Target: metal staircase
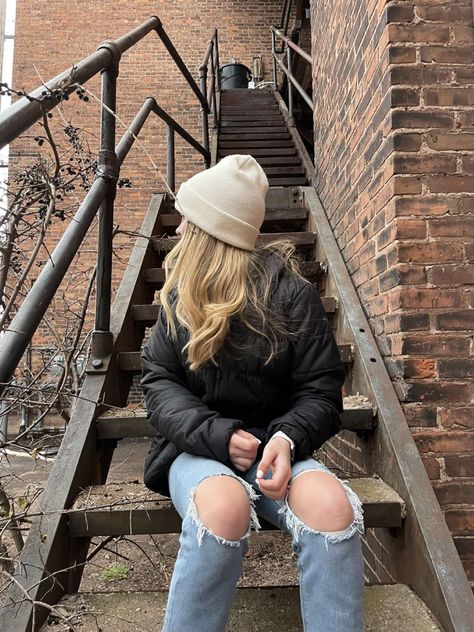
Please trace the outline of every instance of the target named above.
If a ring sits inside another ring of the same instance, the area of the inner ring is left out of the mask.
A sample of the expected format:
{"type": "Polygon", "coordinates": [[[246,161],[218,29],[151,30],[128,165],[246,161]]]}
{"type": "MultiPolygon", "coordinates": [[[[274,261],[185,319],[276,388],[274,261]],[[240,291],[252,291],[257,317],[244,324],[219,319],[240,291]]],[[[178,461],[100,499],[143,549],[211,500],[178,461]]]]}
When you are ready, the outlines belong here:
{"type": "MultiPolygon", "coordinates": [[[[217,94],[216,114],[220,111],[220,124],[211,163],[230,153],[250,153],[261,163],[271,183],[260,241],[283,236],[295,242],[305,276],[318,285],[347,370],[343,430],[330,442],[336,453],[338,443],[354,437],[363,456],[364,475],[346,478],[363,502],[366,530],[376,530],[389,554],[387,561],[395,581],[384,586],[367,584],[365,596],[367,631],[434,630],[467,632],[473,619],[472,592],[362,308],[315,190],[309,184],[315,175],[291,124],[291,117],[275,90],[223,90],[217,94]]],[[[41,503],[41,515],[33,522],[20,560],[22,568],[10,586],[0,616],[0,629],[11,632],[40,629],[50,612],[43,604],[74,603],[92,537],[180,532],[180,520],[170,501],[146,489],[142,483],[126,481],[126,487],[106,482],[117,441],[154,435],[143,410],[128,411],[126,404],[133,377],[140,369],[140,347],[148,329],[155,322],[159,308],[159,291],[164,281],[163,258],[176,241],[174,232],[180,221],[170,194],[153,195],[110,313],[109,347],[91,365],[54,464],[41,503]]],[[[262,591],[255,612],[250,589],[241,590],[237,599],[239,614],[234,609],[229,630],[263,632],[271,629],[300,630],[298,587],[262,591]]],[[[135,627],[101,624],[102,630],[160,629],[161,613],[167,595],[154,593],[139,596],[144,607],[134,608],[136,597],[122,592],[115,603],[128,611],[135,627]]],[[[100,608],[100,596],[80,594],[82,598],[100,608]]],[[[211,100],[204,82],[203,94],[208,112],[211,100]]],[[[81,630],[98,629],[85,618],[81,630]]],[[[206,61],[212,58],[217,47],[217,36],[206,61]]],[[[340,469],[346,465],[341,450],[340,469]]],[[[136,471],[136,479],[142,480],[142,471],[136,471]]]]}

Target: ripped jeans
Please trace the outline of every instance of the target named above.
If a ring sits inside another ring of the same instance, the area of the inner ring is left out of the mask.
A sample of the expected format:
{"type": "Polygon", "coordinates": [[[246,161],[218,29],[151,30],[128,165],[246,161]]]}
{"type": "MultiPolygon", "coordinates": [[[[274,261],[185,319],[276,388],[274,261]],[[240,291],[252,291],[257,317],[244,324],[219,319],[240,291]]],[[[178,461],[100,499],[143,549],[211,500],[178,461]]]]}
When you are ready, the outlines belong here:
{"type": "MultiPolygon", "coordinates": [[[[171,498],[176,509],[183,519],[179,550],[172,577],[162,632],[224,632],[242,569],[242,558],[248,550],[248,539],[252,528],[260,529],[258,515],[292,535],[292,547],[298,558],[301,612],[305,632],[364,632],[363,596],[364,584],[364,567],[360,538],[364,528],[362,503],[345,481],[341,481],[354,512],[354,519],[346,530],[335,532],[317,531],[305,525],[287,504],[288,492],[283,501],[273,500],[262,493],[255,482],[257,463],[244,473],[211,459],[183,453],[174,460],[168,475],[171,498]],[[209,477],[223,475],[233,476],[243,484],[249,498],[251,519],[248,530],[240,540],[227,540],[211,532],[200,520],[194,502],[194,493],[200,482],[209,477]]],[[[292,480],[301,473],[311,470],[325,471],[334,476],[321,462],[310,457],[292,464],[292,480]]],[[[272,478],[270,469],[264,478],[272,478]]]]}

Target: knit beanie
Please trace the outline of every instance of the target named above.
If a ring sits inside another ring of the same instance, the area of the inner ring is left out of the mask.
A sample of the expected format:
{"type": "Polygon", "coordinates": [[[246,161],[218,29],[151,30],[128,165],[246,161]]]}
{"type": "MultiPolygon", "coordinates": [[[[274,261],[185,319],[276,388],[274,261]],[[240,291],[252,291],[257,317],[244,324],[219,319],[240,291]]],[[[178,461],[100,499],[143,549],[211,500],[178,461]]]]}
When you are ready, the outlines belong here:
{"type": "Polygon", "coordinates": [[[195,175],[181,185],[176,196],[176,207],[189,221],[217,239],[239,248],[254,251],[256,242],[265,214],[265,199],[269,186],[268,180],[262,168],[251,155],[234,154],[224,157],[214,166],[195,175]]]}

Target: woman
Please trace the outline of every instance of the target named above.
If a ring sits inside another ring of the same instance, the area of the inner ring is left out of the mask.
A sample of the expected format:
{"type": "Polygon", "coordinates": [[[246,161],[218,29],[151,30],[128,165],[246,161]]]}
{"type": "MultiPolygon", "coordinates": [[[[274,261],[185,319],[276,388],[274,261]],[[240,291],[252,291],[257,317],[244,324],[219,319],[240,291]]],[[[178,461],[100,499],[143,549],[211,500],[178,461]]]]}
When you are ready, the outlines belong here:
{"type": "Polygon", "coordinates": [[[344,481],[340,481],[323,464],[312,458],[312,453],[339,431],[345,371],[317,290],[298,273],[291,243],[282,241],[256,248],[256,241],[264,216],[268,181],[260,165],[250,155],[231,155],[180,185],[175,204],[183,219],[176,232],[181,238],[165,259],[166,280],[160,294],[162,305],[156,325],[142,355],[142,380],[150,422],[157,430],[145,463],[145,484],[151,489],[170,497],[183,520],[179,553],[173,570],[163,632],[224,632],[252,527],[259,529],[258,514],[290,533],[298,559],[302,616],[305,632],[361,632],[363,628],[363,562],[360,539],[363,528],[363,514],[360,500],[344,481]]]}

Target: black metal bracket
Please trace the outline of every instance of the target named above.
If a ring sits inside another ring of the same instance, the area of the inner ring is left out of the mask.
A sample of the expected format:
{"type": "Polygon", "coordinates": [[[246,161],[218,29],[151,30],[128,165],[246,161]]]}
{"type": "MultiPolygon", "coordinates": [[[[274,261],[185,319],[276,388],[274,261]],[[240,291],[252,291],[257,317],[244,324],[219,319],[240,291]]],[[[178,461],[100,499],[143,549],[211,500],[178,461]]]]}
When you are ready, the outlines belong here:
{"type": "Polygon", "coordinates": [[[105,41],[97,47],[97,50],[104,49],[108,50],[112,54],[112,59],[110,65],[103,69],[102,69],[101,73],[107,70],[114,70],[116,76],[118,76],[120,59],[121,59],[121,52],[117,44],[113,41],[105,41]]]}
{"type": "Polygon", "coordinates": [[[106,331],[100,331],[96,330],[92,332],[91,347],[91,352],[89,360],[86,367],[86,374],[103,374],[107,372],[112,358],[113,344],[113,333],[106,331]]]}

